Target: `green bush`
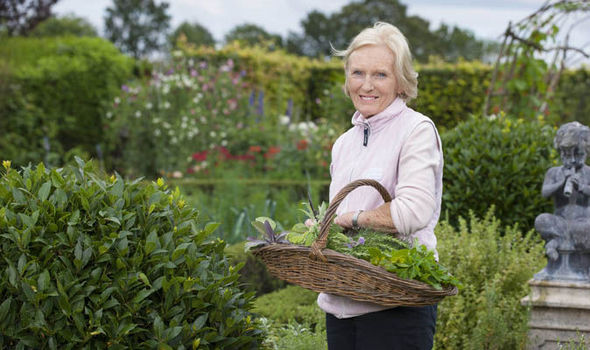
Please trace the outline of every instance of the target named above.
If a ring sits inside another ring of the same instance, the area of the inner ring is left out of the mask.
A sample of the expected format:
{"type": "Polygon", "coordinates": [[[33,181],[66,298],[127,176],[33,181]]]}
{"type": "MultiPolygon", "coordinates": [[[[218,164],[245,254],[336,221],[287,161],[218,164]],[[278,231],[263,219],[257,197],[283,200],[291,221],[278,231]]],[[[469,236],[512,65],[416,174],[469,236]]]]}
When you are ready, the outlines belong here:
{"type": "Polygon", "coordinates": [[[44,147],[48,147],[50,152],[58,155],[53,165],[63,164],[65,152],[78,147],[80,152],[95,156],[102,152],[97,150],[97,145],[105,149],[104,141],[105,131],[103,127],[107,106],[119,92],[121,86],[131,75],[132,61],[123,55],[109,42],[100,38],[56,37],[58,38],[12,38],[4,40],[0,46],[0,67],[2,67],[2,94],[0,98],[1,126],[4,133],[14,139],[30,141],[30,145],[23,144],[27,157],[20,156],[4,143],[0,145],[0,157],[4,159],[14,159],[15,164],[26,165],[28,161],[36,163],[43,160],[44,147]]]}
{"type": "Polygon", "coordinates": [[[543,243],[539,235],[532,230],[524,235],[516,226],[501,228],[501,222],[493,217],[492,209],[481,220],[471,213],[468,221],[461,219],[458,230],[447,222],[440,222],[436,230],[441,264],[447,267],[464,285],[457,296],[448,297],[439,303],[435,349],[524,349],[527,335],[528,309],[520,304],[520,300],[529,293],[528,280],[545,265],[543,243]]]}
{"type": "Polygon", "coordinates": [[[320,331],[325,329],[325,314],[316,304],[318,293],[312,291],[295,285],[291,285],[277,291],[262,296],[256,299],[253,310],[256,313],[279,324],[286,325],[293,321],[320,331]]]}
{"type": "Polygon", "coordinates": [[[525,229],[533,227],[535,217],[541,213],[553,210],[551,202],[541,196],[541,188],[546,171],[556,164],[557,154],[552,145],[554,129],[540,121],[525,122],[501,116],[496,118],[473,117],[453,129],[441,134],[445,158],[443,188],[442,212],[448,214],[449,219],[455,223],[458,217],[467,215],[471,209],[479,217],[483,217],[490,206],[495,205],[496,215],[503,223],[510,225],[518,223],[525,229]]]}
{"type": "Polygon", "coordinates": [[[119,176],[103,177],[96,173],[92,164],[77,159],[78,165],[49,171],[42,164],[17,171],[4,162],[6,172],[0,180],[0,301],[0,348],[71,349],[137,348],[184,349],[253,348],[260,342],[261,334],[250,314],[253,293],[245,293],[237,287],[238,268],[232,267],[224,254],[225,242],[206,240],[216,225],[208,225],[203,230],[197,229],[197,211],[184,203],[178,189],[170,192],[162,180],[149,184],[138,181],[126,182],[119,176]]]}
{"type": "Polygon", "coordinates": [[[240,275],[239,282],[241,283],[242,287],[255,292],[257,296],[261,296],[273,292],[286,286],[286,282],[278,279],[269,274],[263,262],[251,253],[244,250],[245,246],[245,242],[241,242],[226,247],[225,252],[230,259],[233,265],[238,265],[243,266],[240,270],[240,275]]]}

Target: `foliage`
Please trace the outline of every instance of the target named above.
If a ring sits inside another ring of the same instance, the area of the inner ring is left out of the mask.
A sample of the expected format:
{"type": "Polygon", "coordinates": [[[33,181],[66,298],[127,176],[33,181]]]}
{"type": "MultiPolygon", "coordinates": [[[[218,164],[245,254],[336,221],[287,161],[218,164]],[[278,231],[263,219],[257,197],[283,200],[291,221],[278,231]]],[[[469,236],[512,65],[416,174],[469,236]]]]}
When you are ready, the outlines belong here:
{"type": "Polygon", "coordinates": [[[439,223],[436,232],[441,262],[463,283],[463,287],[457,296],[445,298],[439,305],[435,349],[517,349],[524,348],[527,335],[528,309],[520,304],[520,299],[526,296],[529,291],[527,281],[545,265],[543,243],[538,234],[532,230],[524,234],[515,226],[503,228],[500,220],[494,218],[491,208],[484,217],[479,218],[471,211],[468,220],[460,219],[459,229],[455,229],[449,222],[443,221],[439,223]]]}
{"type": "Polygon", "coordinates": [[[98,36],[97,31],[90,22],[84,18],[74,16],[73,14],[60,17],[52,17],[47,19],[34,28],[30,34],[32,37],[45,37],[66,36],[71,35],[81,37],[85,36],[92,37],[98,36]]]}
{"type": "Polygon", "coordinates": [[[27,35],[32,30],[40,23],[51,16],[51,7],[55,5],[59,0],[46,0],[42,1],[34,0],[21,0],[17,1],[4,1],[0,2],[0,31],[5,29],[9,36],[27,35]]]}
{"type": "MultiPolygon", "coordinates": [[[[240,180],[235,173],[226,173],[216,182],[209,180],[202,182],[193,182],[189,180],[175,181],[187,196],[187,202],[201,209],[203,219],[222,223],[216,231],[216,236],[231,244],[245,241],[247,236],[254,236],[256,231],[250,223],[257,217],[265,216],[290,227],[301,219],[297,216],[298,200],[305,197],[309,190],[316,201],[326,188],[324,183],[308,183],[304,181],[291,183],[286,181],[262,181],[240,180]]],[[[278,229],[283,230],[283,226],[278,229]]]]}
{"type": "Polygon", "coordinates": [[[440,131],[451,129],[461,122],[468,119],[470,114],[479,114],[483,105],[486,90],[489,83],[490,67],[477,62],[460,62],[456,64],[435,64],[420,65],[416,67],[419,74],[419,86],[418,97],[410,102],[410,106],[421,113],[430,117],[435,123],[440,131]]]}
{"type": "Polygon", "coordinates": [[[232,265],[244,265],[240,270],[239,281],[241,288],[254,291],[258,297],[263,295],[285,287],[286,282],[278,279],[269,274],[263,262],[251,253],[245,251],[245,242],[241,242],[226,247],[225,252],[228,257],[231,261],[232,265]]]}
{"type": "Polygon", "coordinates": [[[506,30],[492,78],[492,83],[486,97],[484,114],[488,114],[490,109],[499,106],[507,113],[516,117],[531,119],[538,113],[550,115],[556,87],[565,68],[577,58],[590,58],[590,53],[584,51],[585,47],[573,45],[569,43],[570,32],[580,21],[576,15],[587,15],[590,11],[590,4],[584,0],[561,0],[559,1],[547,1],[536,11],[515,24],[510,24],[506,30]],[[553,57],[550,62],[548,53],[553,57]]]}
{"type": "Polygon", "coordinates": [[[270,48],[281,47],[282,45],[282,39],[280,35],[268,33],[265,29],[255,24],[245,23],[246,24],[237,25],[226,34],[224,38],[225,43],[230,43],[237,41],[244,46],[255,46],[257,45],[266,46],[270,48]]]}
{"type": "MultiPolygon", "coordinates": [[[[196,153],[217,151],[221,146],[234,153],[236,149],[247,149],[241,142],[245,142],[242,131],[246,124],[253,122],[252,118],[247,119],[249,111],[247,97],[242,86],[242,76],[232,71],[233,62],[230,60],[220,67],[210,65],[180,56],[176,56],[175,60],[160,71],[154,71],[149,81],[136,81],[122,86],[119,95],[112,99],[112,107],[106,114],[106,127],[109,131],[111,151],[118,156],[115,160],[115,168],[128,176],[155,176],[159,174],[170,174],[174,171],[195,172],[193,161],[200,158],[196,153]]],[[[206,164],[197,164],[204,168],[197,168],[196,172],[213,167],[214,161],[209,158],[206,164]]]]}
{"type": "Polygon", "coordinates": [[[160,178],[156,183],[127,182],[117,175],[105,178],[96,173],[92,165],[77,158],[78,166],[48,171],[41,164],[35,168],[26,167],[20,173],[5,164],[6,172],[0,181],[0,231],[2,235],[0,269],[3,274],[0,293],[3,302],[0,306],[0,341],[1,347],[62,348],[104,348],[108,346],[147,348],[240,348],[255,345],[260,336],[248,311],[253,297],[237,288],[238,269],[231,267],[223,252],[225,245],[223,241],[206,241],[216,225],[209,225],[203,230],[196,229],[197,211],[186,205],[178,189],[171,192],[160,178]]]}
{"type": "Polygon", "coordinates": [[[2,114],[0,125],[4,133],[0,148],[0,153],[4,159],[13,159],[16,165],[25,165],[30,162],[48,161],[50,165],[57,166],[70,158],[69,153],[84,155],[100,155],[100,147],[104,147],[105,130],[101,127],[106,110],[105,102],[111,100],[118,93],[120,85],[131,75],[131,61],[124,56],[109,42],[100,38],[89,38],[63,37],[61,38],[11,38],[4,41],[0,48],[0,70],[3,77],[1,86],[0,107],[2,114]]]}
{"type": "Polygon", "coordinates": [[[300,287],[292,285],[257,298],[254,305],[254,311],[261,316],[261,326],[266,329],[267,335],[263,344],[267,349],[326,349],[325,313],[316,305],[317,293],[300,287]]]}
{"type": "Polygon", "coordinates": [[[155,0],[113,0],[113,6],[107,8],[107,14],[105,18],[105,36],[124,52],[130,54],[136,59],[148,55],[154,51],[158,50],[162,47],[165,34],[169,27],[170,15],[166,12],[170,4],[164,1],[157,5],[155,0]]]}
{"type": "Polygon", "coordinates": [[[258,297],[254,303],[253,311],[261,316],[282,324],[287,324],[293,321],[313,327],[319,326],[319,329],[325,328],[325,324],[324,313],[319,308],[316,303],[318,293],[298,286],[291,285],[284,288],[262,296],[258,297]]]}
{"type": "Polygon", "coordinates": [[[328,15],[316,10],[308,13],[306,18],[302,20],[303,34],[291,33],[288,37],[286,46],[290,52],[314,57],[331,55],[332,47],[343,50],[357,34],[362,30],[373,25],[376,21],[384,21],[397,26],[406,37],[412,48],[413,57],[422,62],[427,62],[430,56],[438,55],[447,61],[456,61],[459,56],[468,59],[481,59],[484,52],[484,44],[475,38],[473,33],[455,27],[451,29],[444,24],[436,31],[430,31],[428,21],[418,16],[408,16],[407,7],[398,0],[363,0],[349,3],[336,12],[328,15]]]}
{"type": "Polygon", "coordinates": [[[494,118],[473,117],[441,135],[445,156],[443,188],[442,213],[454,222],[460,217],[471,210],[478,216],[482,217],[493,204],[496,208],[496,215],[504,224],[511,225],[517,223],[524,228],[532,228],[536,215],[553,210],[551,202],[541,196],[541,188],[545,172],[557,162],[557,152],[551,147],[555,129],[544,124],[542,117],[537,121],[515,120],[501,114],[494,118]]]}
{"type": "Polygon", "coordinates": [[[181,39],[184,43],[188,43],[192,45],[199,46],[203,45],[208,46],[212,46],[215,44],[215,40],[210,32],[204,26],[197,22],[190,23],[185,21],[180,24],[173,32],[170,36],[169,40],[172,47],[177,48],[177,41],[181,39]]]}

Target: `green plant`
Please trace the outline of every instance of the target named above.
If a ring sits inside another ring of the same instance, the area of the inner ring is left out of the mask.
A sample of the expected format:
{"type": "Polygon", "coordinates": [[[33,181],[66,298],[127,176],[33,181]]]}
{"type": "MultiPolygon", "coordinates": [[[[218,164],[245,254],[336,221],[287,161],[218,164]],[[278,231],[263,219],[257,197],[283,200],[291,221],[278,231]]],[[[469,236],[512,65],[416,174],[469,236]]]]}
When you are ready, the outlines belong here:
{"type": "Polygon", "coordinates": [[[243,266],[240,270],[239,282],[244,289],[256,291],[255,292],[258,297],[282,288],[286,286],[287,283],[274,277],[268,272],[263,262],[251,253],[245,251],[245,242],[241,242],[226,247],[225,252],[230,259],[233,265],[243,266]]]}
{"type": "Polygon", "coordinates": [[[321,329],[325,329],[325,325],[324,312],[317,306],[316,301],[318,293],[295,285],[290,285],[284,288],[257,298],[254,304],[253,312],[254,312],[264,317],[285,325],[292,321],[295,321],[301,324],[305,324],[314,328],[317,326],[321,329]]]}
{"type": "Polygon", "coordinates": [[[449,222],[441,221],[436,229],[440,261],[462,282],[463,286],[458,295],[446,298],[439,303],[435,349],[519,349],[524,347],[527,337],[528,309],[520,304],[520,299],[526,296],[530,290],[526,282],[545,265],[543,243],[538,234],[532,230],[524,234],[515,226],[503,227],[501,221],[493,217],[493,209],[490,209],[484,217],[478,218],[472,211],[467,219],[460,219],[457,230],[449,222]]]}
{"type": "Polygon", "coordinates": [[[254,294],[239,290],[237,283],[239,266],[233,268],[224,254],[225,243],[220,240],[207,240],[217,225],[211,224],[198,230],[198,212],[186,204],[178,189],[170,191],[162,179],[152,183],[124,181],[118,174],[108,178],[97,173],[94,166],[77,158],[77,166],[47,170],[42,164],[17,171],[7,161],[3,163],[6,170],[0,179],[0,298],[0,348],[66,349],[143,348],[179,349],[196,348],[211,349],[256,347],[262,336],[249,311],[254,294]]]}
{"type": "Polygon", "coordinates": [[[294,285],[290,285],[284,288],[257,298],[254,305],[254,311],[260,315],[262,323],[267,335],[263,345],[270,349],[326,349],[326,342],[325,313],[316,305],[317,293],[294,285]]]}
{"type": "Polygon", "coordinates": [[[471,210],[479,217],[484,216],[491,205],[495,206],[497,217],[507,225],[518,223],[524,228],[532,228],[537,215],[552,210],[551,202],[541,196],[541,187],[546,171],[556,164],[558,156],[552,145],[555,130],[540,119],[536,121],[515,120],[501,114],[493,118],[473,116],[453,129],[441,134],[445,157],[443,184],[442,212],[447,214],[449,219],[455,223],[460,216],[465,216],[471,210]]]}
{"type": "Polygon", "coordinates": [[[13,155],[12,142],[0,143],[0,153],[4,159],[10,157],[15,160],[15,165],[25,165],[29,162],[49,161],[52,166],[61,166],[64,162],[63,156],[71,149],[78,147],[89,155],[105,157],[105,135],[110,131],[103,128],[103,121],[107,108],[106,104],[113,99],[118,92],[122,83],[131,76],[132,61],[121,54],[113,45],[104,39],[84,37],[26,38],[18,37],[4,40],[0,46],[0,72],[2,76],[0,84],[0,112],[2,116],[0,123],[3,133],[22,147],[22,153],[13,155]],[[49,153],[50,158],[44,158],[49,153]]]}

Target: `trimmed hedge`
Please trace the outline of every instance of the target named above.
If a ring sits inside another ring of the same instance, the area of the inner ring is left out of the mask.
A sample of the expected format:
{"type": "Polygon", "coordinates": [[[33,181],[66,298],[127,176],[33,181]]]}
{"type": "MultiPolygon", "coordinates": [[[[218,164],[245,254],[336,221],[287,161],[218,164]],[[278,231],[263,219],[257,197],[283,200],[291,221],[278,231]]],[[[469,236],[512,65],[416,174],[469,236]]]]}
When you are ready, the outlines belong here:
{"type": "Polygon", "coordinates": [[[441,134],[445,158],[443,185],[442,213],[454,222],[460,217],[472,211],[479,217],[483,217],[491,205],[495,206],[497,216],[504,224],[511,225],[517,223],[526,229],[534,227],[534,218],[541,213],[551,211],[552,207],[551,201],[541,197],[541,188],[546,171],[557,163],[558,155],[552,145],[555,129],[541,121],[514,120],[504,116],[493,118],[471,116],[468,120],[441,134]]]}
{"type": "Polygon", "coordinates": [[[66,152],[70,151],[82,155],[97,155],[97,146],[103,143],[104,136],[103,121],[107,106],[119,92],[122,83],[131,77],[132,60],[123,55],[109,42],[100,38],[82,38],[70,37],[37,39],[20,37],[3,40],[0,50],[1,83],[0,112],[3,116],[0,122],[0,127],[9,140],[13,140],[24,149],[26,155],[21,155],[10,142],[0,142],[0,158],[13,160],[15,164],[22,165],[40,161],[49,149],[52,165],[58,165],[68,158],[66,152]]]}

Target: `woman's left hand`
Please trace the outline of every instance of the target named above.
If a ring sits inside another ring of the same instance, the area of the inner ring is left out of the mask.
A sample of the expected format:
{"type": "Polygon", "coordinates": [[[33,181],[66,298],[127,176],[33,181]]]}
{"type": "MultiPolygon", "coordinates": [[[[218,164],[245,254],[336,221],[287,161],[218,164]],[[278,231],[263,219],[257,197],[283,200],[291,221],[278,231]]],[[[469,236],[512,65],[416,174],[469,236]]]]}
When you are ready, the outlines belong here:
{"type": "Polygon", "coordinates": [[[352,222],[353,216],[357,213],[355,212],[348,212],[338,216],[335,218],[334,223],[344,228],[352,228],[352,222]]]}

